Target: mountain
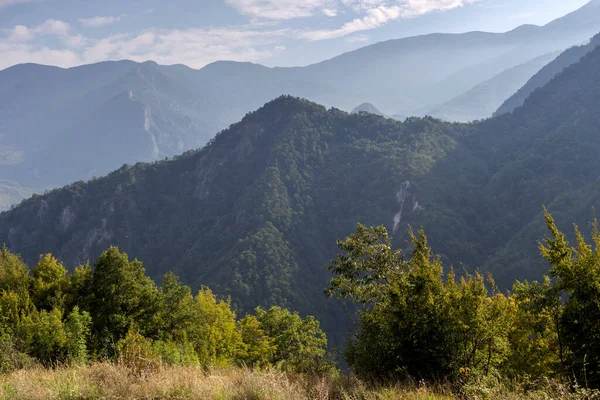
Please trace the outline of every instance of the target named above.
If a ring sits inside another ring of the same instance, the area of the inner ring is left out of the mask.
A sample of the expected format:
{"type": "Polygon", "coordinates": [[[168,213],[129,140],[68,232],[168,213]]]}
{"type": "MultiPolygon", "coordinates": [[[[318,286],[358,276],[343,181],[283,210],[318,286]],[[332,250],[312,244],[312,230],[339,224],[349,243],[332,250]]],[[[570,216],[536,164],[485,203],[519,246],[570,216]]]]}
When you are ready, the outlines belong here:
{"type": "Polygon", "coordinates": [[[448,121],[467,122],[491,117],[501,104],[518,90],[534,75],[542,68],[557,57],[561,53],[557,52],[546,54],[525,63],[504,71],[493,78],[476,86],[464,93],[443,104],[430,109],[425,114],[448,121]]]}
{"type": "Polygon", "coordinates": [[[249,310],[259,304],[289,305],[304,312],[327,316],[330,331],[341,322],[332,317],[335,305],[323,299],[322,290],[327,275],[322,266],[334,252],[335,238],[345,235],[358,220],[377,222],[396,212],[395,187],[399,178],[407,179],[432,165],[463,133],[437,121],[414,119],[403,124],[371,114],[352,115],[293,98],[283,97],[246,116],[241,122],[222,132],[204,149],[187,153],[173,160],[123,167],[104,178],[78,183],[27,200],[13,210],[0,215],[0,239],[29,260],[37,259],[42,248],[52,251],[70,266],[92,259],[111,243],[145,262],[148,273],[158,280],[165,271],[173,271],[194,286],[206,284],[221,294],[231,295],[240,309],[249,310]],[[385,165],[391,174],[379,175],[385,165]],[[377,211],[369,206],[379,202],[377,211]]]}
{"type": "Polygon", "coordinates": [[[171,74],[167,69],[150,62],[141,64],[126,61],[104,63],[68,69],[30,65],[16,66],[0,72],[0,145],[1,154],[0,175],[28,186],[56,186],[80,179],[88,179],[95,175],[103,175],[129,161],[150,161],[181,153],[185,150],[203,145],[218,128],[219,123],[207,124],[205,116],[197,108],[197,88],[180,74],[171,74]]]}
{"type": "Polygon", "coordinates": [[[377,43],[314,65],[292,68],[268,68],[257,64],[219,61],[196,71],[182,65],[162,66],[149,62],[139,64],[130,61],[108,62],[67,69],[29,64],[19,65],[0,71],[0,176],[25,187],[40,188],[57,187],[73,181],[104,175],[126,163],[160,160],[206,144],[216,132],[239,120],[248,112],[283,94],[298,96],[326,105],[348,110],[367,99],[379,105],[382,111],[399,119],[450,100],[510,69],[549,52],[561,50],[586,40],[600,29],[600,8],[593,2],[579,10],[543,27],[524,26],[507,33],[434,34],[377,43]]]}
{"type": "Polygon", "coordinates": [[[375,107],[375,106],[370,103],[363,103],[351,111],[351,114],[358,114],[363,112],[377,115],[381,116],[385,115],[380,111],[375,107]]]}
{"type": "Polygon", "coordinates": [[[509,112],[522,105],[526,98],[530,96],[533,91],[543,86],[563,70],[567,67],[577,62],[585,55],[596,48],[600,43],[600,34],[593,37],[588,44],[570,48],[565,51],[558,57],[530,78],[525,85],[503,103],[493,115],[500,115],[509,112]]]}
{"type": "Polygon", "coordinates": [[[146,262],[147,270],[155,279],[172,270],[193,286],[208,285],[221,295],[231,295],[238,310],[276,303],[319,316],[328,332],[341,334],[345,313],[322,296],[328,276],[323,266],[336,254],[335,240],[351,234],[357,221],[370,225],[385,225],[393,236],[394,245],[404,247],[406,225],[424,226],[434,250],[456,268],[492,270],[502,288],[516,279],[537,279],[547,270],[538,254],[537,241],[545,235],[540,207],[545,203],[561,225],[575,221],[586,227],[594,206],[600,204],[600,139],[597,128],[600,123],[600,49],[596,49],[530,96],[521,108],[499,117],[469,124],[449,123],[431,118],[409,118],[403,123],[368,113],[351,114],[288,96],[274,100],[221,133],[203,149],[188,152],[172,160],[124,166],[105,177],[77,183],[29,199],[0,217],[0,239],[30,263],[49,250],[71,267],[94,257],[111,244],[146,262]]]}
{"type": "Polygon", "coordinates": [[[368,99],[386,114],[414,115],[420,110],[446,102],[505,71],[548,53],[559,51],[588,40],[600,30],[600,8],[594,0],[577,11],[543,26],[524,25],[506,33],[471,32],[462,34],[432,34],[382,42],[356,50],[317,64],[297,69],[297,74],[306,76],[308,81],[320,81],[323,86],[285,91],[290,94],[305,97],[323,104],[350,110],[363,99],[368,99]],[[333,102],[336,92],[343,92],[344,96],[333,102]]]}

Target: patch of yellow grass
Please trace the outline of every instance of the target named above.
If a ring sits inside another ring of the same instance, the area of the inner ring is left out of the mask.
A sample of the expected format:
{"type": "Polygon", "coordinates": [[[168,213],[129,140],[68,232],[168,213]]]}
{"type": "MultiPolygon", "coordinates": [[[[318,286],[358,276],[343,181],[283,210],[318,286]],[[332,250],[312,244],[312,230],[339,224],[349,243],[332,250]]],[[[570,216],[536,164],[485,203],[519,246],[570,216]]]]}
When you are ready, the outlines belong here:
{"type": "Polygon", "coordinates": [[[190,399],[245,400],[381,400],[404,399],[416,400],[451,399],[451,397],[437,397],[423,389],[417,390],[388,389],[375,392],[367,389],[357,381],[347,382],[343,385],[340,380],[329,377],[300,377],[273,371],[257,371],[235,368],[206,371],[195,367],[165,367],[142,375],[136,374],[121,366],[105,363],[96,364],[49,370],[41,368],[19,371],[0,377],[0,399],[24,399],[28,400],[47,399],[190,399]]]}
{"type": "MultiPolygon", "coordinates": [[[[106,363],[51,369],[37,368],[23,370],[0,376],[0,400],[83,399],[167,399],[236,400],[459,400],[441,386],[431,390],[423,384],[390,386],[374,389],[368,387],[356,379],[340,377],[310,377],[293,375],[275,371],[258,371],[236,368],[205,370],[199,367],[175,367],[157,366],[139,374],[121,365],[106,363]]],[[[506,400],[536,399],[543,400],[568,399],[573,400],[600,399],[600,392],[577,390],[573,392],[562,385],[547,380],[536,390],[526,389],[521,385],[509,385],[499,382],[465,387],[463,398],[473,399],[506,400]]]]}

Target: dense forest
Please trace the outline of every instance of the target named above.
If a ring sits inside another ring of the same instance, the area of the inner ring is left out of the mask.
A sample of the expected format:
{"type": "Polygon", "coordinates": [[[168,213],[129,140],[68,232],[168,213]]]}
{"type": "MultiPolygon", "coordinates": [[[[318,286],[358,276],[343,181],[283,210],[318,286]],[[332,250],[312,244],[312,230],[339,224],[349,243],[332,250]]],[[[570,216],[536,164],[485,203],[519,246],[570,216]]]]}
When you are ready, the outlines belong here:
{"type": "Polygon", "coordinates": [[[521,108],[493,119],[471,124],[446,123],[432,118],[408,118],[404,123],[365,113],[352,115],[291,97],[280,97],[221,133],[208,146],[167,161],[123,167],[104,178],[79,183],[32,198],[0,216],[0,240],[32,265],[42,253],[51,252],[70,269],[95,257],[112,244],[147,263],[149,275],[157,281],[170,270],[195,289],[208,284],[218,295],[231,296],[233,309],[242,314],[261,306],[281,305],[318,318],[334,343],[342,343],[346,318],[341,306],[325,300],[320,291],[328,276],[321,267],[335,255],[334,239],[348,235],[358,220],[369,226],[386,225],[395,246],[405,247],[407,223],[426,228],[431,242],[446,264],[472,272],[477,268],[493,272],[500,288],[510,288],[514,279],[541,279],[548,266],[537,255],[537,240],[544,233],[540,206],[545,203],[560,223],[577,222],[587,231],[585,223],[600,195],[596,177],[600,174],[599,143],[597,139],[599,87],[592,83],[600,80],[600,50],[594,50],[531,95],[521,108]]]}
{"type": "Polygon", "coordinates": [[[147,276],[141,262],[132,260],[113,246],[100,255],[93,267],[88,264],[79,266],[69,273],[59,261],[50,254],[42,255],[35,266],[30,268],[16,255],[3,248],[0,254],[0,372],[23,367],[39,362],[46,366],[54,366],[61,363],[83,363],[94,360],[116,359],[134,368],[147,368],[160,361],[178,365],[193,364],[208,366],[235,364],[251,367],[274,367],[286,371],[320,373],[333,367],[326,354],[327,339],[314,317],[302,318],[296,313],[277,307],[266,310],[257,307],[254,313],[237,318],[228,301],[220,300],[206,287],[195,294],[172,273],[165,274],[160,288],[147,276]]]}

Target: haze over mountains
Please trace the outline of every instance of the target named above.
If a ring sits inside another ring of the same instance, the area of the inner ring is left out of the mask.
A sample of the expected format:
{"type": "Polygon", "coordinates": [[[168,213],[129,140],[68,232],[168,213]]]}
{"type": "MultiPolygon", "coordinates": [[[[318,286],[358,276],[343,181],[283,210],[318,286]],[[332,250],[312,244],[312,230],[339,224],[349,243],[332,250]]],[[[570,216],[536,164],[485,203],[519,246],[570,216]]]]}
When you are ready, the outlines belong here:
{"type": "Polygon", "coordinates": [[[550,63],[543,67],[540,71],[530,78],[528,82],[501,105],[494,115],[500,115],[505,113],[514,111],[518,107],[520,107],[527,98],[537,89],[545,85],[559,73],[569,66],[580,61],[582,57],[595,49],[600,43],[600,33],[592,38],[588,44],[574,47],[568,49],[550,63]]]}
{"type": "Polygon", "coordinates": [[[249,63],[217,62],[197,71],[181,65],[163,66],[150,62],[140,64],[128,61],[108,62],[68,69],[28,64],[15,66],[0,72],[0,176],[15,183],[2,187],[10,196],[4,196],[0,206],[11,203],[34,188],[38,191],[105,174],[125,163],[159,160],[204,145],[215,133],[242,118],[246,113],[283,94],[298,96],[326,105],[350,111],[358,104],[371,101],[384,113],[403,120],[404,116],[430,114],[451,120],[470,120],[488,116],[525,81],[562,49],[585,42],[600,30],[600,2],[594,1],[579,10],[542,27],[524,26],[506,33],[435,34],[388,41],[363,48],[320,63],[300,68],[269,68],[249,63]]]}
{"type": "Polygon", "coordinates": [[[111,244],[145,261],[147,270],[154,278],[173,270],[191,285],[207,284],[221,294],[231,295],[238,308],[248,310],[259,304],[282,304],[319,317],[330,332],[339,327],[344,315],[330,306],[321,294],[328,278],[323,266],[335,253],[335,240],[349,234],[357,221],[370,225],[384,224],[394,236],[394,245],[403,246],[406,223],[425,228],[434,250],[457,268],[490,270],[503,288],[516,279],[537,279],[547,270],[538,254],[538,241],[544,234],[541,206],[546,204],[561,226],[576,220],[583,227],[600,199],[600,141],[597,134],[600,123],[600,49],[595,49],[536,91],[514,112],[477,123],[464,124],[444,122],[433,118],[409,118],[404,123],[367,113],[351,114],[292,97],[277,98],[218,135],[207,147],[167,161],[123,167],[104,178],[85,183],[79,182],[43,196],[35,196],[0,217],[0,239],[31,263],[42,253],[51,252],[72,266],[93,258],[111,244]]]}
{"type": "Polygon", "coordinates": [[[445,103],[427,110],[424,114],[449,121],[465,122],[487,118],[491,116],[505,100],[516,92],[537,72],[558,56],[561,52],[553,52],[541,56],[518,66],[507,69],[491,79],[484,82],[445,103]]]}

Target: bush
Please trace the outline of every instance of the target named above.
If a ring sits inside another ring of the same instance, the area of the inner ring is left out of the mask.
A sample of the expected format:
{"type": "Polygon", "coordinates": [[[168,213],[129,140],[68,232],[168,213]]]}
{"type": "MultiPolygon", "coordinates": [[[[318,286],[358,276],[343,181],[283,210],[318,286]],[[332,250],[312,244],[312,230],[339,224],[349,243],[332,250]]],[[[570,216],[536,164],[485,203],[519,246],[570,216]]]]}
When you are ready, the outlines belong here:
{"type": "Polygon", "coordinates": [[[0,373],[6,373],[22,369],[29,368],[35,365],[35,360],[25,353],[18,350],[11,336],[5,334],[0,336],[0,373]]]}
{"type": "Polygon", "coordinates": [[[161,361],[153,348],[152,340],[144,337],[131,327],[126,336],[117,343],[117,360],[118,364],[123,366],[136,375],[143,375],[157,371],[160,367],[161,361]]]}

